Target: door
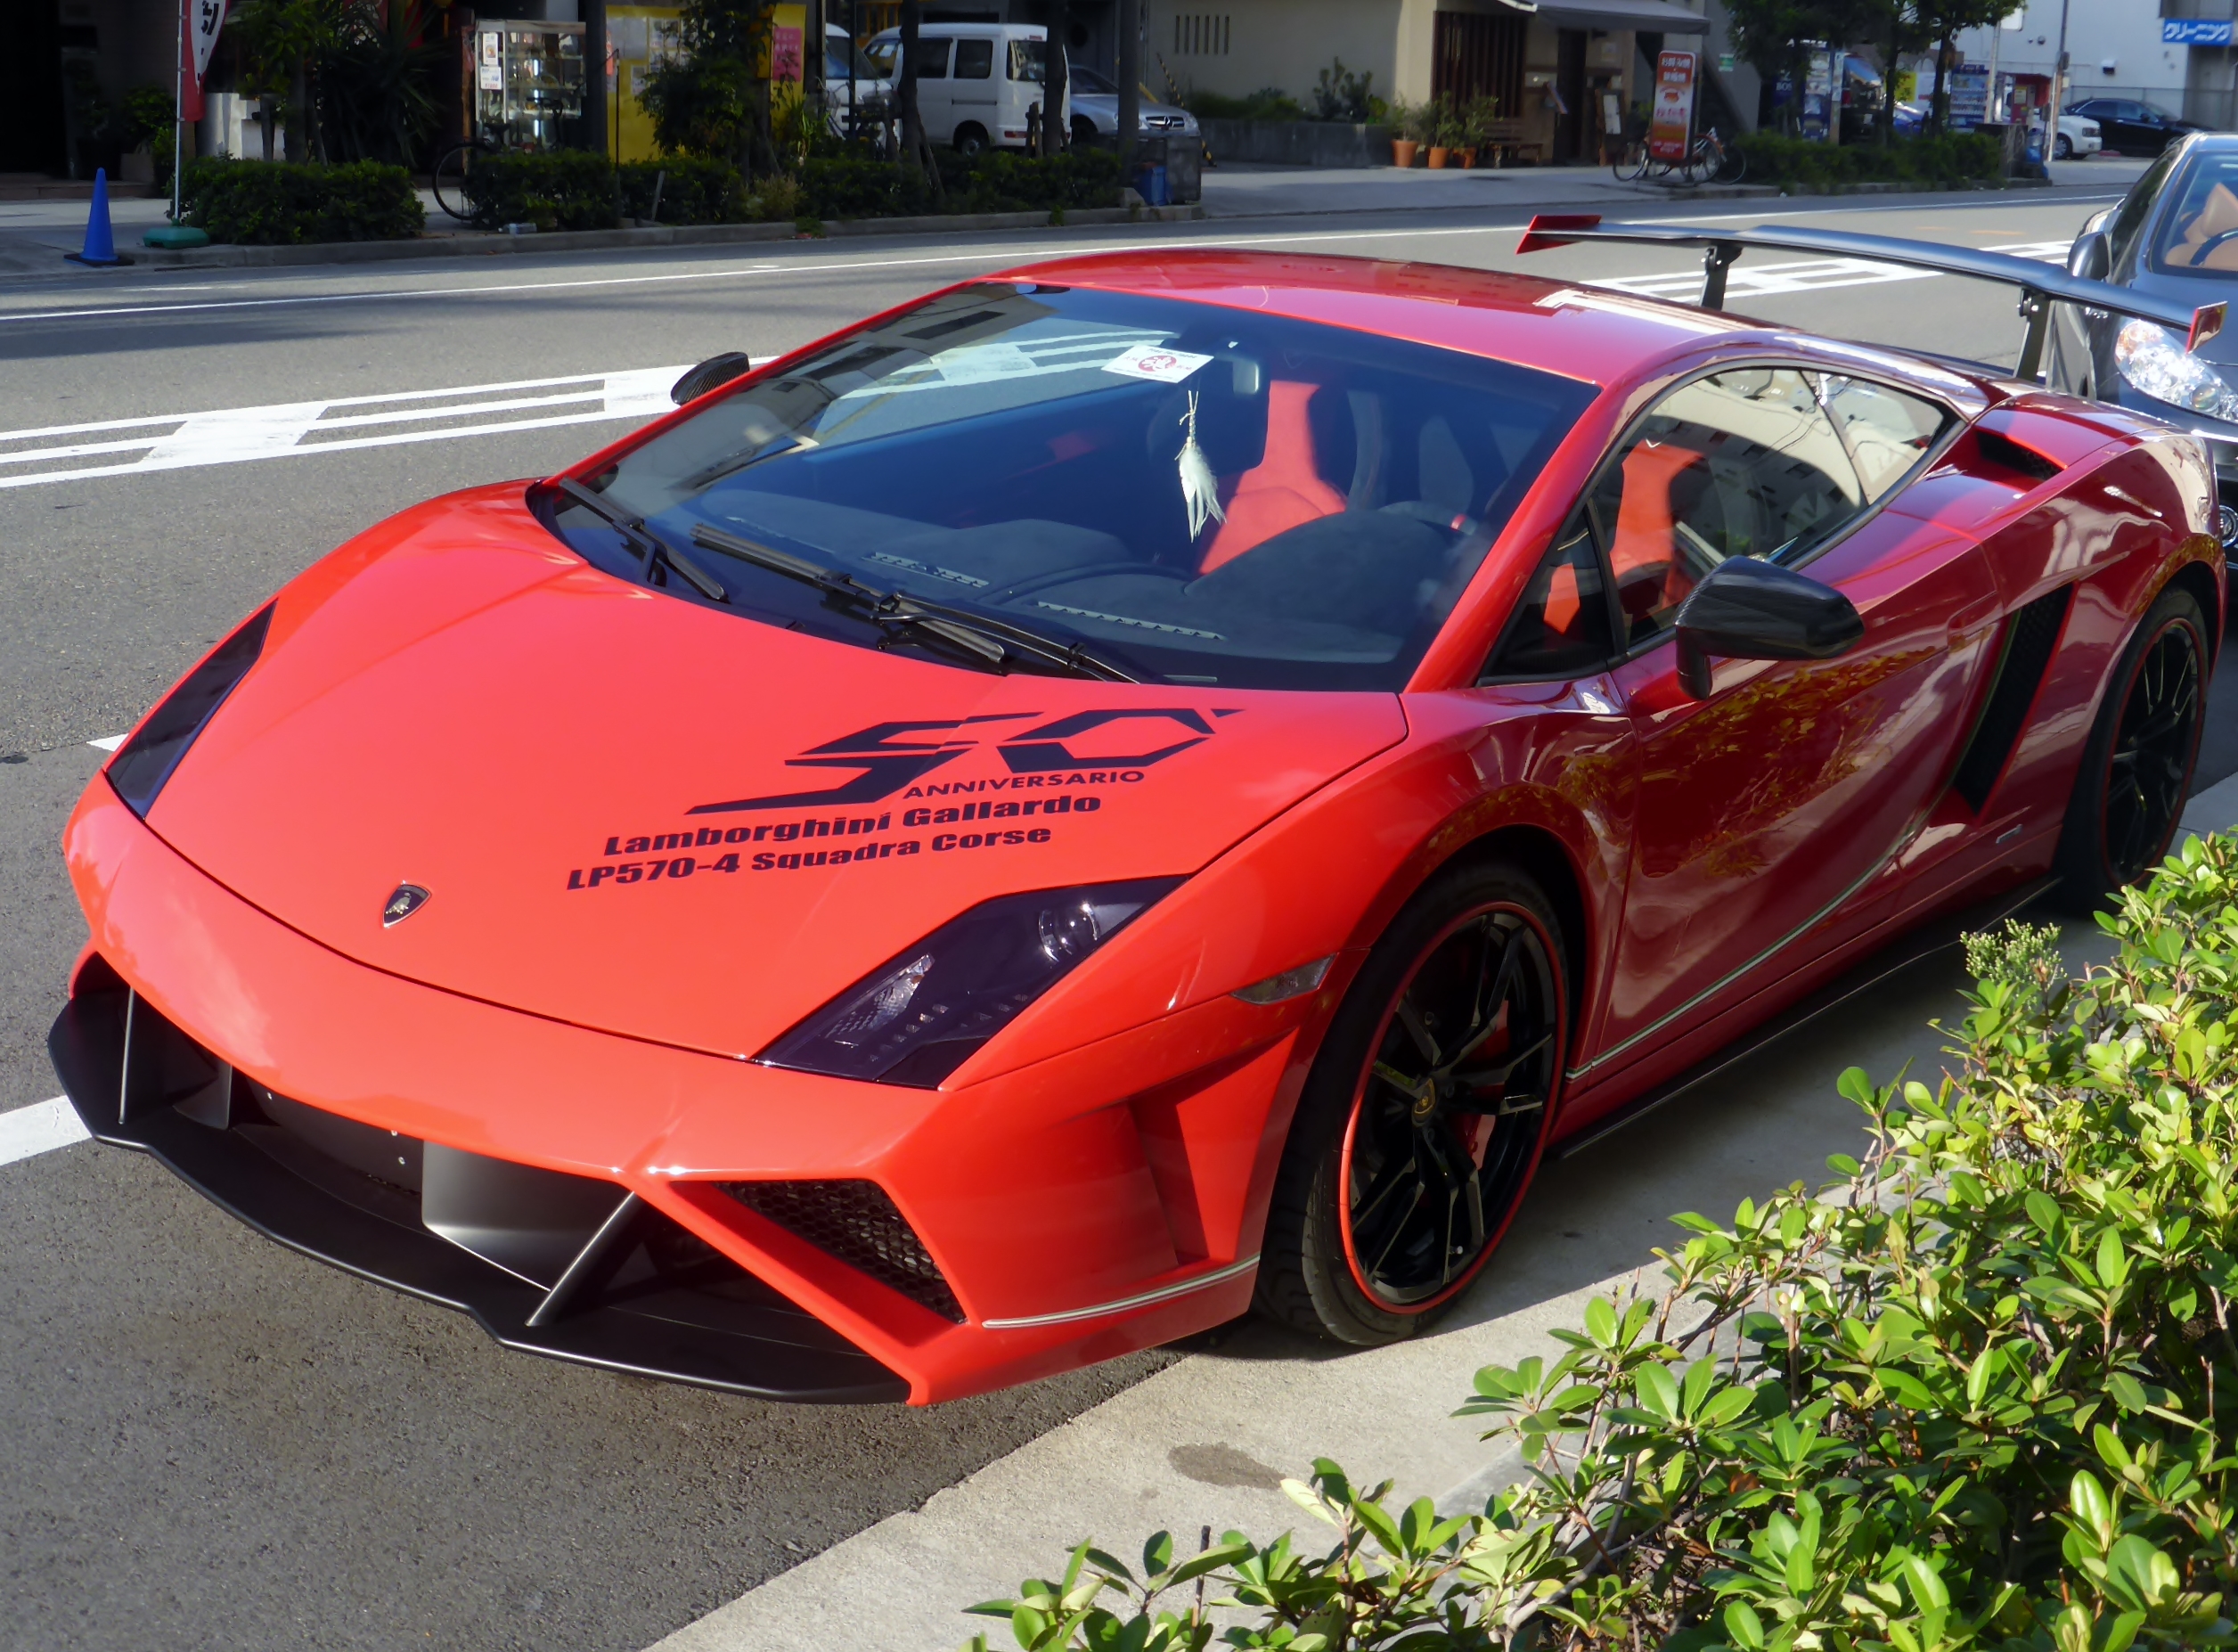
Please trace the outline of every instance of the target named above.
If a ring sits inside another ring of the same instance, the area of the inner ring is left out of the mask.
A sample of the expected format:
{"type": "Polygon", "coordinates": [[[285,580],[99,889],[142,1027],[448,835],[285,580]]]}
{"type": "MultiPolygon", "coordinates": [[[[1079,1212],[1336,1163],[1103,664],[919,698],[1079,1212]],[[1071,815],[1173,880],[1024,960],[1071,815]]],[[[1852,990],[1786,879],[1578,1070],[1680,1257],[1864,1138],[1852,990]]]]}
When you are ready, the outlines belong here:
{"type": "Polygon", "coordinates": [[[955,53],[950,85],[956,129],[976,125],[991,142],[998,138],[1001,126],[998,110],[999,81],[996,77],[996,39],[991,37],[959,37],[955,43],[955,53]]]}
{"type": "Polygon", "coordinates": [[[1997,611],[1996,587],[1979,547],[1959,535],[1884,509],[1948,428],[1948,410],[1889,388],[1785,366],[1728,371],[1690,381],[1668,396],[1626,437],[1589,491],[1582,512],[1606,554],[1626,658],[1613,675],[1635,724],[1640,760],[1638,826],[1608,1010],[1589,1068],[1646,1054],[1834,945],[1842,920],[1877,898],[1882,877],[1947,784],[1997,611]],[[1794,566],[1848,593],[1866,621],[1864,642],[1836,659],[1795,662],[1717,660],[1711,695],[1697,702],[1679,688],[1672,633],[1679,604],[1711,567],[1741,554],[1794,566]]]}
{"type": "Polygon", "coordinates": [[[952,140],[956,120],[949,76],[949,64],[953,42],[948,37],[920,37],[918,99],[920,119],[929,143],[944,143],[952,140]]]}
{"type": "Polygon", "coordinates": [[[1575,161],[1583,157],[1587,94],[1586,68],[1588,34],[1584,29],[1558,29],[1556,88],[1562,106],[1556,117],[1554,158],[1557,162],[1575,161]]]}

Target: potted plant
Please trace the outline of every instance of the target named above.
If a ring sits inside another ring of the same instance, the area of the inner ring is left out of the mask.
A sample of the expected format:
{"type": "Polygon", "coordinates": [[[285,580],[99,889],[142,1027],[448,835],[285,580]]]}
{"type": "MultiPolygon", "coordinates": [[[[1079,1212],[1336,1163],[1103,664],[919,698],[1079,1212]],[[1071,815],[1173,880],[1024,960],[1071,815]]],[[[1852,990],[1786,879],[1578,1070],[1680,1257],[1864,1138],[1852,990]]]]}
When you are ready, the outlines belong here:
{"type": "Polygon", "coordinates": [[[1453,100],[1448,98],[1433,105],[1430,128],[1426,135],[1429,168],[1441,169],[1451,163],[1464,136],[1458,115],[1458,107],[1453,100]]]}
{"type": "Polygon", "coordinates": [[[1463,112],[1465,165],[1474,168],[1488,151],[1495,166],[1500,152],[1493,142],[1499,104],[1497,97],[1487,94],[1471,100],[1463,112]]]}
{"type": "Polygon", "coordinates": [[[1393,163],[1396,168],[1406,168],[1414,167],[1419,147],[1422,108],[1408,100],[1393,100],[1390,109],[1390,120],[1394,131],[1393,141],[1393,163]]]}

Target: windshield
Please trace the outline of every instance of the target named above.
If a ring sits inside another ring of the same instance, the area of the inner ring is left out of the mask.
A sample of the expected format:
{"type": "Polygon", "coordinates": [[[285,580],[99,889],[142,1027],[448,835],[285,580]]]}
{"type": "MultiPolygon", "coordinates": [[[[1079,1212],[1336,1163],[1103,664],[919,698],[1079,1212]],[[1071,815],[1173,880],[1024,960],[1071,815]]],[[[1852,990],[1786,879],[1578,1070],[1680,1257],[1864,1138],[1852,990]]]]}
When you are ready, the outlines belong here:
{"type": "Polygon", "coordinates": [[[2164,274],[2238,273],[2238,152],[2199,154],[2169,189],[2152,249],[2153,266],[2164,274]]]}
{"type": "MultiPolygon", "coordinates": [[[[700,525],[842,571],[852,578],[1075,644],[1144,681],[1326,690],[1402,687],[1517,500],[1595,391],[1579,382],[1473,356],[1252,312],[1128,295],[1008,283],[977,285],[935,299],[737,391],[633,450],[591,484],[671,544],[690,547],[700,525]]],[[[717,547],[693,552],[731,590],[739,610],[867,646],[906,646],[802,582],[724,556],[717,547]]],[[[612,527],[575,506],[553,519],[568,543],[613,572],[636,566],[612,527]]]]}
{"type": "Polygon", "coordinates": [[[827,79],[845,79],[851,72],[856,78],[883,78],[885,72],[866,52],[858,48],[843,35],[834,34],[828,37],[827,60],[827,79]]]}
{"type": "Polygon", "coordinates": [[[1046,42],[1013,38],[1009,44],[1008,77],[1010,80],[1041,84],[1045,76],[1046,42]]]}
{"type": "Polygon", "coordinates": [[[881,37],[872,41],[862,49],[862,56],[879,78],[892,77],[897,70],[901,43],[894,37],[881,37]]]}

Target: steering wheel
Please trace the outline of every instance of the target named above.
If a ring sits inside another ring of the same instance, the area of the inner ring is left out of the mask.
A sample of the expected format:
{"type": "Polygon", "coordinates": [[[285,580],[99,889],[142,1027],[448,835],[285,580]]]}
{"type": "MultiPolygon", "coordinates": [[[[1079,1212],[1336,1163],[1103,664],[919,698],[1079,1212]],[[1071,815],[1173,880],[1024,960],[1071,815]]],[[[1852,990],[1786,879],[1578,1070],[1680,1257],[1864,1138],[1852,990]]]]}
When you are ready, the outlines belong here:
{"type": "Polygon", "coordinates": [[[2192,267],[2200,267],[2209,257],[2224,245],[2238,239],[2238,228],[2231,228],[2211,236],[2199,247],[2193,256],[2192,267]]]}

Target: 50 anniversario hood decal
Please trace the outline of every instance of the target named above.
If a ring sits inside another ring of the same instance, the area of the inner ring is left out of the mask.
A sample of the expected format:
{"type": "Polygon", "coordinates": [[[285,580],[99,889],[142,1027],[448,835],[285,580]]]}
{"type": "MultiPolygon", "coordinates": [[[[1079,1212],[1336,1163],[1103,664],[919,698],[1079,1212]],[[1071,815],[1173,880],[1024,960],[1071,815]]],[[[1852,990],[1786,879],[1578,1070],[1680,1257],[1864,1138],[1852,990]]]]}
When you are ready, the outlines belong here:
{"type": "MultiPolygon", "coordinates": [[[[891,806],[870,813],[608,836],[596,864],[568,871],[568,891],[627,887],[714,872],[799,871],[934,853],[1037,846],[1053,841],[1056,817],[1099,812],[1108,787],[1139,783],[1148,768],[1204,743],[1216,732],[1205,713],[1187,707],[1096,709],[1040,724],[1038,713],[992,714],[956,719],[884,722],[809,748],[787,766],[854,772],[831,788],[694,805],[688,815],[862,806],[989,791],[1035,794],[903,808],[899,821],[903,830],[1002,821],[1018,824],[935,832],[928,838],[891,837],[895,814],[891,806]],[[972,751],[992,748],[1009,773],[1004,776],[925,783],[925,776],[972,751]],[[1138,735],[1120,755],[1081,755],[1069,743],[1116,724],[1138,735]],[[788,846],[821,838],[860,840],[818,847],[788,846]],[[1006,732],[982,724],[1039,724],[1006,732]]],[[[1236,709],[1213,709],[1211,719],[1231,717],[1236,709]]]]}

